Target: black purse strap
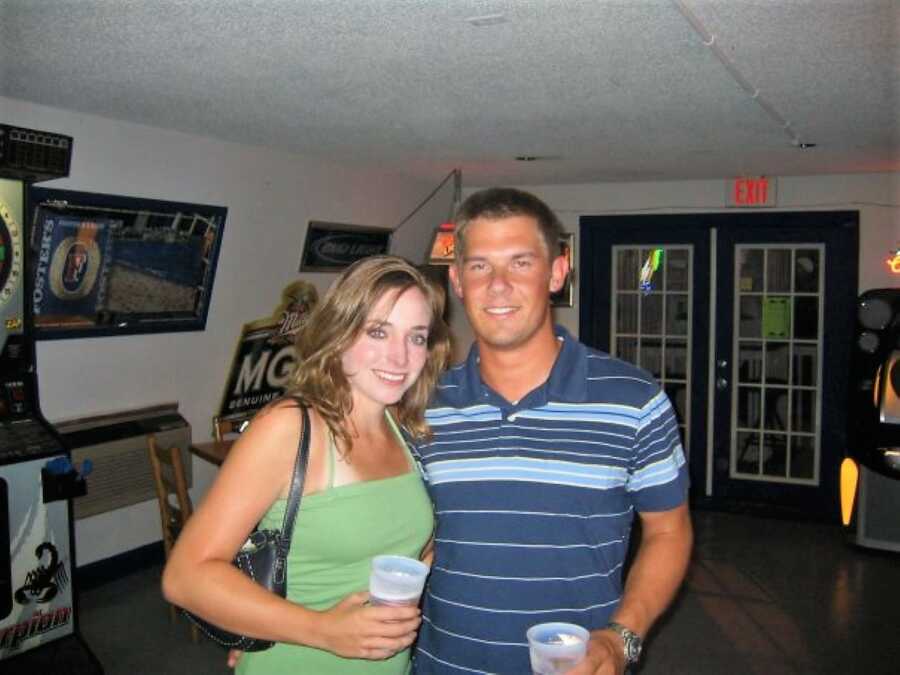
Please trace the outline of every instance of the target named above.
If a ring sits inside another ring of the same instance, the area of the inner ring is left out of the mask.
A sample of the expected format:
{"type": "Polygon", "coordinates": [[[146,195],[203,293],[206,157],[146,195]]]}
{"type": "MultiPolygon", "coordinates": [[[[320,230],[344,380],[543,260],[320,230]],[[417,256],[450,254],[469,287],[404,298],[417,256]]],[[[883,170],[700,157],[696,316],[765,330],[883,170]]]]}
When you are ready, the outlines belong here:
{"type": "Polygon", "coordinates": [[[292,479],[287,499],[287,503],[281,531],[281,547],[285,555],[290,547],[296,516],[299,509],[308,462],[310,438],[310,420],[308,410],[305,406],[301,406],[302,416],[302,426],[296,459],[294,465],[292,479]]]}

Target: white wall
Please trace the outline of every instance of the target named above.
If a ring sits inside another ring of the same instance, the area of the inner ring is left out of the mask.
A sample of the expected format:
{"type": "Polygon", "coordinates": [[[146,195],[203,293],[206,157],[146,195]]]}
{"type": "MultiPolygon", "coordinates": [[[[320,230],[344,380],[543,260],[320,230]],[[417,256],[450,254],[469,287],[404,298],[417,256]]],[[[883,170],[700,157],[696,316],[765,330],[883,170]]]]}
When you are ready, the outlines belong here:
{"type": "MultiPolygon", "coordinates": [[[[884,174],[778,177],[777,210],[859,210],[860,216],[859,292],[872,288],[900,286],[900,277],[891,275],[885,262],[890,249],[900,247],[900,173],[884,174]]],[[[658,213],[725,212],[726,178],[720,180],[527,186],[521,188],[539,196],[557,213],[567,231],[575,233],[576,265],[579,250],[579,218],[583,216],[634,213],[658,213]]],[[[460,339],[455,356],[458,360],[464,356],[473,338],[461,310],[453,315],[451,328],[460,339]]],[[[579,320],[577,277],[580,271],[576,269],[575,307],[555,309],[555,320],[577,335],[579,320]]],[[[465,197],[476,190],[465,189],[465,197]]]]}
{"type": "MultiPolygon", "coordinates": [[[[220,401],[241,324],[271,314],[280,300],[280,290],[295,278],[308,219],[394,227],[432,190],[433,184],[370,169],[342,166],[258,148],[248,147],[0,98],[0,121],[70,135],[75,139],[70,178],[42,184],[49,187],[227,206],[228,211],[206,331],[38,342],[37,350],[38,374],[42,412],[51,421],[177,400],[197,442],[210,438],[211,418],[220,401]]],[[[155,502],[148,502],[76,522],[78,564],[91,563],[160,539],[160,522],[155,502]]],[[[425,210],[396,233],[393,250],[422,260],[431,228],[425,210]]],[[[207,462],[194,459],[194,499],[200,498],[215,473],[207,462]]],[[[303,274],[323,293],[334,274],[303,274]]],[[[435,223],[446,217],[447,205],[440,205],[435,223]]]]}
{"type": "MultiPolygon", "coordinates": [[[[242,323],[270,314],[278,302],[282,287],[296,278],[301,247],[308,219],[393,227],[429,193],[433,185],[376,170],[350,167],[45,107],[0,97],[0,121],[72,135],[75,139],[71,178],[44,184],[52,187],[227,206],[229,210],[206,331],[198,332],[39,342],[38,369],[42,409],[50,421],[177,400],[197,442],[210,438],[210,419],[220,400],[229,364],[242,323]]],[[[779,178],[778,208],[802,210],[860,209],[860,289],[898,285],[883,263],[889,248],[900,245],[900,174],[779,178]]],[[[577,239],[580,215],[717,211],[724,210],[725,181],[702,181],[526,187],[549,203],[577,239]]],[[[160,539],[156,504],[150,502],[79,521],[76,528],[79,564],[91,563],[160,539]]],[[[396,232],[393,251],[420,261],[434,224],[445,218],[448,205],[436,199],[396,232]]],[[[456,359],[464,357],[472,337],[459,302],[452,304],[452,326],[457,339],[456,359]]],[[[201,497],[215,473],[212,466],[194,459],[194,499],[201,497]]],[[[578,305],[557,311],[557,320],[577,335],[578,305]]],[[[322,293],[334,275],[304,274],[322,293]]]]}

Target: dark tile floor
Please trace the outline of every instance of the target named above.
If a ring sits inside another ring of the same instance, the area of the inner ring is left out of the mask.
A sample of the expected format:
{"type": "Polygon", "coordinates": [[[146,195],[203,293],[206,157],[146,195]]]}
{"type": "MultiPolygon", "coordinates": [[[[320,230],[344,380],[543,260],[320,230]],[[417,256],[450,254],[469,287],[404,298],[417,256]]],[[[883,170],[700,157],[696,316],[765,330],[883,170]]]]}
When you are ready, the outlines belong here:
{"type": "MultiPolygon", "coordinates": [[[[900,554],[876,552],[847,545],[844,531],[833,526],[700,511],[694,513],[696,536],[695,555],[687,583],[674,606],[649,637],[640,675],[780,675],[785,674],[900,675],[900,554]]],[[[82,594],[80,617],[83,635],[105,667],[107,675],[186,675],[227,674],[222,650],[207,642],[194,645],[184,619],[173,624],[158,592],[159,567],[107,583],[82,594]]]]}

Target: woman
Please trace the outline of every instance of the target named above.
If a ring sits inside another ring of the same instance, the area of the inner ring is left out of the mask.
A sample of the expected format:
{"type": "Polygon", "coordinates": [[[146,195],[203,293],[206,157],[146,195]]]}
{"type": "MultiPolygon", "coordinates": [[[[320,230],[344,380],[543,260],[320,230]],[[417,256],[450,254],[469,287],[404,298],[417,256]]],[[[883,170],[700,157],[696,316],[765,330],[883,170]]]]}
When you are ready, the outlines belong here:
{"type": "Polygon", "coordinates": [[[402,425],[414,438],[428,435],[423,413],[431,391],[449,356],[448,330],[442,318],[444,296],[413,267],[403,259],[382,255],[357,262],[338,278],[297,336],[297,366],[287,397],[261,411],[234,445],[213,486],[180,535],[162,577],[165,598],[235,632],[277,641],[270,650],[242,655],[238,674],[399,674],[407,672],[410,647],[420,622],[418,607],[368,606],[367,584],[371,558],[380,553],[421,556],[434,528],[431,506],[411,456],[397,428],[402,425]],[[299,404],[310,408],[310,460],[288,561],[288,599],[269,594],[232,567],[230,561],[253,527],[280,528],[301,429],[299,404]]]}

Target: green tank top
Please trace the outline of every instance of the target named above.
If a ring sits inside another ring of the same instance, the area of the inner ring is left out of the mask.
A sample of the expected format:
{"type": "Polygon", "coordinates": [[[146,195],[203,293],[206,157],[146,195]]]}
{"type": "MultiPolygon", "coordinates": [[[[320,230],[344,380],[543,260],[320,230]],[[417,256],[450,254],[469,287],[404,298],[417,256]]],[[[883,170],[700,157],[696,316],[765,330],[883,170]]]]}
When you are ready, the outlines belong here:
{"type": "MultiPolygon", "coordinates": [[[[410,472],[390,478],[333,486],[335,449],[333,441],[329,441],[329,481],[325,491],[302,497],[288,557],[287,599],[311,609],[320,610],[333,606],[350,593],[367,590],[371,560],[377,554],[394,554],[417,558],[433,532],[433,515],[431,503],[408,449],[391,416],[387,415],[390,424],[406,452],[411,468],[410,472]]],[[[408,671],[410,656],[409,649],[383,661],[342,658],[323,650],[277,642],[270,650],[244,654],[237,668],[237,675],[402,675],[408,671]]],[[[270,508],[261,521],[260,528],[277,529],[281,527],[287,500],[279,499],[270,508]]]]}

